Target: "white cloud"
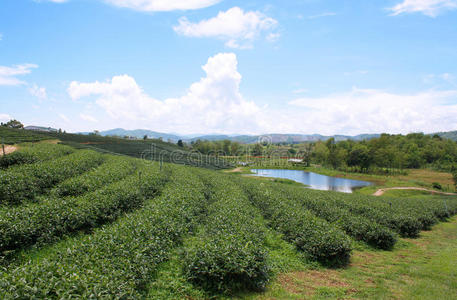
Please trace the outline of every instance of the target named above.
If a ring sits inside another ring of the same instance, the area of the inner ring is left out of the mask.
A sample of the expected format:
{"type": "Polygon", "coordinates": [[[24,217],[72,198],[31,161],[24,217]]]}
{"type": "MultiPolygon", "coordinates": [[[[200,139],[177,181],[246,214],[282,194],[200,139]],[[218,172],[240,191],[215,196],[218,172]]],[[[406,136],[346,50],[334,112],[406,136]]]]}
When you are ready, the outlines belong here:
{"type": "Polygon", "coordinates": [[[416,131],[423,131],[430,132],[454,129],[457,122],[457,91],[428,91],[411,94],[396,94],[378,90],[370,90],[353,88],[352,92],[335,94],[319,98],[304,98],[293,100],[288,104],[305,109],[306,113],[302,113],[302,126],[307,127],[314,126],[313,132],[340,133],[382,132],[405,133],[416,131]]]}
{"type": "Polygon", "coordinates": [[[3,38],[3,34],[1,33],[0,33],[0,40],[1,42],[3,38]]]}
{"type": "Polygon", "coordinates": [[[239,92],[241,77],[237,70],[237,59],[234,53],[220,53],[208,59],[207,64],[202,67],[206,74],[201,80],[191,85],[187,93],[179,98],[171,98],[161,101],[153,98],[146,94],[133,78],[127,75],[117,76],[106,82],[98,82],[88,83],[72,82],[68,89],[69,96],[74,100],[95,95],[95,101],[117,125],[122,125],[131,128],[142,127],[153,128],[159,131],[174,131],[182,133],[209,132],[209,130],[217,132],[225,132],[231,130],[243,132],[250,131],[254,132],[259,130],[257,119],[260,108],[252,102],[246,101],[239,92]]]}
{"type": "Polygon", "coordinates": [[[220,12],[216,17],[195,23],[190,22],[186,17],[179,18],[179,25],[173,27],[176,33],[189,37],[208,38],[212,37],[220,39],[224,41],[226,46],[232,48],[251,48],[253,41],[261,36],[263,32],[268,32],[266,38],[271,41],[279,38],[279,34],[270,32],[276,27],[278,23],[275,19],[268,17],[262,13],[257,11],[252,11],[244,12],[240,7],[234,7],[224,12],[220,12]]]}
{"type": "Polygon", "coordinates": [[[435,17],[444,11],[448,10],[452,10],[457,8],[457,0],[405,0],[389,9],[392,11],[392,15],[399,15],[405,13],[421,13],[427,16],[435,17]]]}
{"type": "Polygon", "coordinates": [[[65,115],[63,114],[59,114],[59,117],[64,121],[68,123],[70,123],[70,119],[65,115]]]}
{"type": "Polygon", "coordinates": [[[43,100],[47,98],[47,95],[46,88],[37,86],[35,83],[30,89],[29,87],[29,93],[34,96],[38,98],[43,100]]]}
{"type": "Polygon", "coordinates": [[[142,11],[162,11],[185,10],[192,10],[199,9],[211,6],[220,2],[222,0],[103,0],[106,2],[115,6],[137,10],[142,11]]]}
{"type": "Polygon", "coordinates": [[[300,89],[296,89],[291,92],[294,94],[300,94],[307,93],[308,91],[307,89],[299,88],[300,89]]]}
{"type": "Polygon", "coordinates": [[[3,122],[7,122],[12,119],[13,119],[10,115],[6,114],[4,114],[0,113],[0,121],[3,122]]]}
{"type": "Polygon", "coordinates": [[[31,73],[31,69],[39,67],[37,65],[33,64],[23,64],[21,65],[17,65],[12,67],[0,66],[0,86],[3,85],[10,85],[12,86],[24,84],[26,83],[16,78],[17,76],[26,75],[31,73]]]}
{"type": "Polygon", "coordinates": [[[222,53],[209,58],[207,63],[202,67],[207,75],[191,85],[186,94],[181,97],[162,100],[155,99],[146,93],[133,78],[127,75],[116,76],[105,82],[96,82],[88,83],[72,82],[67,91],[74,100],[87,97],[96,104],[91,110],[91,115],[95,115],[103,128],[123,127],[128,129],[145,128],[165,132],[178,132],[183,134],[204,133],[236,133],[245,134],[298,132],[299,133],[348,134],[389,132],[394,133],[406,133],[416,131],[434,132],[456,129],[457,119],[457,90],[441,91],[432,90],[409,94],[400,94],[378,90],[354,89],[350,92],[333,94],[325,97],[304,97],[294,100],[279,108],[263,106],[247,100],[241,94],[239,88],[242,76],[237,70],[237,59],[234,53],[222,53]]]}
{"type": "Polygon", "coordinates": [[[365,75],[369,73],[367,70],[355,70],[357,71],[345,72],[344,71],[344,75],[347,76],[361,75],[365,75]]]}
{"type": "Polygon", "coordinates": [[[334,12],[326,12],[324,13],[319,14],[310,16],[306,17],[309,19],[315,19],[324,17],[335,16],[338,14],[334,12]]]}
{"type": "Polygon", "coordinates": [[[80,114],[80,118],[86,121],[93,122],[95,123],[99,121],[94,117],[90,115],[84,114],[80,114]]]}

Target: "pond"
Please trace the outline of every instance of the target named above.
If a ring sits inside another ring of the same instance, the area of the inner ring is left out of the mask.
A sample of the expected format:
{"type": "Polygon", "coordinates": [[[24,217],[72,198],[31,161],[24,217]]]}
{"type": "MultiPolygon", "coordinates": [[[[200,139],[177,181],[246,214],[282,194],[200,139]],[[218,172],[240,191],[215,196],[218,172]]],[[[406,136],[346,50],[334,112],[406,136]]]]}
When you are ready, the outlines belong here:
{"type": "Polygon", "coordinates": [[[347,179],[328,176],[306,171],[298,170],[270,169],[253,169],[252,172],[254,172],[253,176],[269,177],[287,179],[302,183],[308,186],[309,188],[319,190],[327,190],[348,193],[352,193],[355,189],[373,185],[373,183],[365,181],[347,179]]]}

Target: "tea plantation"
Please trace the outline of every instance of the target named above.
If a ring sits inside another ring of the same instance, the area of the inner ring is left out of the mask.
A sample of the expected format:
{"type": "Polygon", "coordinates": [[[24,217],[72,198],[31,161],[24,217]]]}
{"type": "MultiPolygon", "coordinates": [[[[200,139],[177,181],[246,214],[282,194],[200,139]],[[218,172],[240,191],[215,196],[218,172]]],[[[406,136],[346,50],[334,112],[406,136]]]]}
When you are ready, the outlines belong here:
{"type": "MultiPolygon", "coordinates": [[[[367,196],[308,190],[298,186],[247,178],[196,167],[148,161],[62,145],[23,145],[19,151],[0,158],[0,299],[146,299],[174,297],[155,283],[161,279],[164,268],[172,263],[176,268],[175,274],[203,298],[229,296],[243,291],[258,292],[264,290],[277,274],[276,248],[270,240],[276,238],[292,249],[300,259],[331,268],[343,267],[350,262],[352,249],[361,243],[381,251],[388,251],[393,248],[400,237],[414,238],[435,224],[457,214],[457,199],[453,197],[395,198],[367,196]]],[[[185,290],[181,290],[180,297],[185,297],[185,290]]]]}

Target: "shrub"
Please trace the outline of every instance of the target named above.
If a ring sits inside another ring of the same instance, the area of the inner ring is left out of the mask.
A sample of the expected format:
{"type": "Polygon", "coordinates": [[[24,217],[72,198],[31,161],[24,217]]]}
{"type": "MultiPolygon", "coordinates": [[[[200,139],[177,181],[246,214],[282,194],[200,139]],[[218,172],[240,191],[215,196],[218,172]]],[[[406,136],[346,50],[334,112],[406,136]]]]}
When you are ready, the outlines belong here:
{"type": "Polygon", "coordinates": [[[433,184],[432,182],[432,187],[435,189],[442,190],[442,185],[440,183],[434,182],[433,184]]]}
{"type": "Polygon", "coordinates": [[[242,184],[249,195],[253,204],[261,210],[264,217],[270,221],[270,226],[283,234],[285,239],[295,245],[299,250],[304,252],[311,258],[329,265],[344,265],[349,261],[351,249],[351,241],[341,230],[322,219],[318,218],[309,211],[304,209],[301,203],[295,201],[285,194],[264,183],[259,184],[257,181],[240,180],[237,184],[242,184]]]}
{"type": "Polygon", "coordinates": [[[184,255],[184,272],[190,281],[210,291],[229,292],[245,289],[252,290],[259,290],[264,288],[269,278],[269,267],[267,263],[267,254],[265,244],[265,234],[263,226],[260,221],[260,215],[251,205],[246,195],[243,191],[224,176],[211,173],[206,180],[211,190],[209,198],[212,203],[208,209],[208,216],[197,236],[188,243],[184,255]]]}
{"type": "Polygon", "coordinates": [[[11,208],[5,208],[0,211],[0,251],[13,250],[37,243],[45,243],[54,241],[64,235],[85,229],[90,229],[115,220],[122,214],[142,206],[145,197],[151,198],[160,190],[165,180],[164,175],[168,174],[147,166],[143,166],[143,179],[145,183],[141,183],[137,174],[132,175],[123,180],[114,183],[104,188],[80,197],[54,198],[45,198],[42,202],[11,208]]]}
{"type": "MultiPolygon", "coordinates": [[[[75,237],[63,246],[56,245],[47,251],[45,259],[31,260],[20,266],[12,268],[0,278],[0,298],[33,298],[37,299],[56,298],[75,298],[138,299],[145,298],[148,283],[153,279],[159,265],[168,259],[170,253],[181,241],[184,235],[192,231],[202,216],[201,213],[208,204],[204,195],[204,186],[190,168],[170,166],[172,170],[172,178],[165,186],[160,196],[151,201],[146,201],[145,207],[122,217],[119,221],[96,230],[93,234],[75,237]]],[[[145,179],[144,184],[148,185],[149,181],[145,179]]]]}
{"type": "Polygon", "coordinates": [[[10,154],[0,157],[0,168],[6,169],[7,168],[15,165],[28,164],[37,162],[41,162],[53,159],[55,159],[72,153],[76,150],[68,146],[60,145],[48,144],[42,143],[44,144],[33,144],[29,146],[23,146],[18,150],[10,154]]]}
{"type": "Polygon", "coordinates": [[[92,168],[97,166],[103,162],[106,156],[93,151],[84,150],[50,161],[15,167],[0,173],[0,204],[14,205],[19,204],[27,200],[32,200],[38,195],[44,193],[45,190],[66,179],[82,173],[92,168]]]}

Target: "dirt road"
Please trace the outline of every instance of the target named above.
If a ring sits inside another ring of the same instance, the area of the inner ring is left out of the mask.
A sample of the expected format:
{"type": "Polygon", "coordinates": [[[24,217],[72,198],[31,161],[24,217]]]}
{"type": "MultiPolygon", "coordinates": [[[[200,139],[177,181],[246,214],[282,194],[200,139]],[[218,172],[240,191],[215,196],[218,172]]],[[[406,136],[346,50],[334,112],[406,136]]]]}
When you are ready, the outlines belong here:
{"type": "Polygon", "coordinates": [[[457,195],[457,194],[453,193],[448,193],[431,190],[423,188],[415,187],[393,187],[391,188],[387,188],[379,189],[372,195],[375,196],[382,196],[386,191],[391,190],[416,190],[429,192],[433,194],[448,195],[457,195]]]}
{"type": "MultiPolygon", "coordinates": [[[[13,152],[17,150],[17,147],[15,146],[7,145],[3,146],[5,147],[5,154],[8,154],[13,152]]],[[[0,144],[0,156],[3,156],[3,150],[0,144]]]]}

